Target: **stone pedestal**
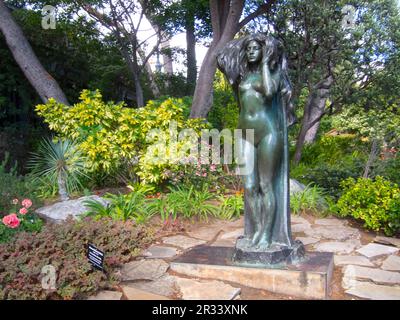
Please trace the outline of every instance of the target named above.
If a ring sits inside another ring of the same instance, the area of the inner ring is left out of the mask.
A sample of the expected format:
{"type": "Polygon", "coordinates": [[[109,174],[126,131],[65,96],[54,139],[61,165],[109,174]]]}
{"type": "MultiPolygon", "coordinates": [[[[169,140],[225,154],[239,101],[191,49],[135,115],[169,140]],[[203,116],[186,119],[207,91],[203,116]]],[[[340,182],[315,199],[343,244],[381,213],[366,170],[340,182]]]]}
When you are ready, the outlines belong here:
{"type": "Polygon", "coordinates": [[[185,275],[193,277],[227,281],[248,287],[265,290],[276,293],[296,296],[301,298],[324,299],[328,299],[330,294],[330,284],[333,271],[333,253],[311,252],[307,252],[301,261],[278,265],[272,265],[267,268],[264,266],[238,266],[232,259],[235,252],[235,248],[229,247],[212,247],[203,245],[194,248],[171,262],[170,267],[172,271],[185,275]]]}

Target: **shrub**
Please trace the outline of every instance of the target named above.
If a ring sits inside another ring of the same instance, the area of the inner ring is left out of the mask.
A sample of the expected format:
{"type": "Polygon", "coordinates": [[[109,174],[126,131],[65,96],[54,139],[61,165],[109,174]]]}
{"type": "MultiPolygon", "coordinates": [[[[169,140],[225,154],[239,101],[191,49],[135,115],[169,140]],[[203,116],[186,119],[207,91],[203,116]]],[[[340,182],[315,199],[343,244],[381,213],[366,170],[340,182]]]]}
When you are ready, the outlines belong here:
{"type": "Polygon", "coordinates": [[[298,192],[290,196],[290,207],[291,211],[295,214],[299,214],[306,211],[310,211],[315,214],[322,215],[326,214],[329,206],[327,201],[325,192],[320,187],[308,185],[302,192],[298,192]]]}
{"type": "Polygon", "coordinates": [[[350,178],[342,182],[343,192],[336,205],[336,211],[338,215],[343,217],[347,216],[351,216],[364,222],[365,227],[374,231],[378,231],[382,230],[387,235],[392,235],[400,230],[400,190],[398,185],[386,180],[378,175],[375,180],[363,178],[357,180],[350,178]]]}
{"type": "Polygon", "coordinates": [[[145,107],[136,109],[124,107],[123,103],[118,104],[103,102],[100,92],[84,90],[80,97],[80,102],[72,106],[68,106],[58,103],[53,99],[49,99],[47,104],[38,105],[36,109],[37,113],[42,116],[51,129],[55,131],[63,138],[67,138],[78,143],[78,147],[87,158],[87,165],[95,175],[100,171],[111,173],[116,171],[125,164],[129,164],[133,171],[139,176],[143,183],[159,183],[167,178],[162,173],[167,169],[174,169],[174,164],[178,155],[171,151],[175,147],[179,149],[189,142],[185,139],[172,143],[170,137],[170,123],[175,120],[177,131],[187,127],[196,131],[209,126],[201,119],[185,119],[183,112],[187,107],[186,102],[181,99],[169,98],[161,103],[149,101],[145,107]],[[161,162],[154,161],[156,151],[163,157],[161,162]],[[157,141],[167,146],[164,150],[157,149],[157,141]]]}
{"type": "Polygon", "coordinates": [[[6,245],[0,245],[0,295],[7,299],[80,299],[100,289],[109,288],[118,280],[112,269],[129,261],[138,254],[141,248],[150,242],[151,236],[148,230],[131,222],[116,222],[109,219],[102,219],[97,221],[87,218],[80,222],[76,222],[70,219],[62,224],[53,224],[45,226],[41,232],[36,234],[30,233],[20,233],[14,241],[6,245]],[[106,273],[93,270],[86,257],[86,247],[88,243],[92,243],[101,250],[105,252],[105,265],[106,273]],[[47,265],[52,265],[56,270],[56,290],[52,291],[43,289],[41,285],[41,269],[47,265]]]}

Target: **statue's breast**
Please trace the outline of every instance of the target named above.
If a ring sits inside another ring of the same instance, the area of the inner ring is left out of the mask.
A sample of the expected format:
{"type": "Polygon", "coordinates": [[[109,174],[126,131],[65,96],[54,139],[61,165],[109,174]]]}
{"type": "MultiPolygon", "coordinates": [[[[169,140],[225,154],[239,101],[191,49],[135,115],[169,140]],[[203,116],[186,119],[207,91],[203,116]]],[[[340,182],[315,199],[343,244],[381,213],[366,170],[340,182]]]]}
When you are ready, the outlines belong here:
{"type": "Polygon", "coordinates": [[[254,90],[255,91],[262,94],[263,92],[263,86],[261,74],[257,73],[253,73],[248,75],[240,82],[239,88],[241,95],[250,94],[254,94],[254,90]]]}

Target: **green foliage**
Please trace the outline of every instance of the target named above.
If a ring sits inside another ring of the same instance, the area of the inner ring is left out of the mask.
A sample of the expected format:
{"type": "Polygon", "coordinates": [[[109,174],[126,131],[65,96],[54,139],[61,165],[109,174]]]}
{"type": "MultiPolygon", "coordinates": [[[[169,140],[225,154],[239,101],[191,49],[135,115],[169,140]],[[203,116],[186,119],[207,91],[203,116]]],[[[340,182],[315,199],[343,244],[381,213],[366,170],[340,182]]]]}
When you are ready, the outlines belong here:
{"type": "Polygon", "coordinates": [[[38,105],[36,109],[39,115],[43,117],[50,128],[55,131],[62,137],[77,141],[79,149],[87,159],[87,166],[95,173],[101,171],[109,173],[117,171],[124,164],[128,163],[143,183],[159,183],[167,178],[162,173],[167,169],[173,169],[183,155],[185,148],[189,142],[187,138],[177,141],[170,141],[170,124],[174,122],[178,131],[184,128],[191,128],[196,132],[208,125],[201,119],[191,119],[185,120],[183,110],[188,107],[182,99],[169,98],[161,103],[150,101],[145,107],[137,109],[127,108],[122,104],[106,103],[102,101],[102,97],[99,91],[92,92],[85,90],[81,93],[80,102],[70,107],[57,103],[53,98],[45,105],[38,105]],[[156,161],[158,156],[163,161],[156,161]],[[175,147],[178,152],[173,152],[175,147]]]}
{"type": "Polygon", "coordinates": [[[395,156],[386,158],[387,159],[381,159],[375,163],[374,167],[373,167],[371,176],[373,177],[377,176],[381,176],[386,179],[399,185],[400,185],[400,174],[399,176],[400,168],[400,155],[397,153],[395,156]]]}
{"type": "Polygon", "coordinates": [[[87,218],[80,222],[76,222],[71,219],[62,224],[54,224],[46,225],[40,233],[20,233],[14,241],[0,246],[0,295],[7,299],[81,299],[101,289],[111,288],[119,280],[113,272],[114,268],[118,267],[134,258],[144,246],[150,243],[152,237],[148,230],[131,222],[116,222],[109,219],[102,219],[97,221],[87,218]],[[105,252],[105,265],[106,273],[93,270],[86,257],[86,247],[89,242],[105,252]],[[47,265],[52,265],[56,270],[56,289],[52,291],[43,289],[41,283],[41,269],[47,265]]]}
{"type": "Polygon", "coordinates": [[[221,202],[218,214],[218,217],[225,219],[230,220],[234,218],[239,218],[244,209],[244,205],[243,196],[241,193],[236,193],[238,194],[227,196],[219,196],[218,199],[221,202]]]}
{"type": "Polygon", "coordinates": [[[28,163],[28,167],[32,169],[32,175],[35,179],[44,180],[49,183],[48,188],[53,188],[59,185],[60,176],[64,182],[68,193],[70,194],[74,191],[81,190],[83,186],[81,181],[85,178],[87,178],[84,157],[81,152],[75,144],[69,140],[59,140],[55,142],[52,139],[46,138],[41,142],[37,152],[32,154],[30,161],[28,163]]]}
{"type": "Polygon", "coordinates": [[[9,159],[8,153],[7,152],[5,158],[0,164],[0,212],[9,212],[10,209],[13,208],[12,199],[21,198],[28,198],[32,199],[34,203],[40,203],[36,198],[35,191],[36,185],[27,177],[23,177],[17,174],[16,165],[12,166],[11,169],[7,170],[9,159]]]}
{"type": "Polygon", "coordinates": [[[85,201],[85,206],[89,209],[87,215],[96,217],[96,219],[104,217],[110,217],[114,220],[120,220],[124,221],[131,220],[135,221],[135,223],[140,224],[147,222],[155,212],[151,210],[151,206],[149,204],[150,200],[146,198],[147,194],[154,189],[147,187],[137,186],[133,191],[125,195],[121,194],[117,195],[107,193],[103,198],[111,203],[105,206],[95,200],[89,200],[85,201]]]}
{"type": "Polygon", "coordinates": [[[205,187],[200,190],[195,189],[193,185],[189,187],[183,187],[169,188],[171,192],[152,201],[152,212],[160,212],[161,216],[164,221],[172,217],[174,221],[178,215],[184,218],[189,218],[198,217],[207,221],[209,216],[216,216],[218,212],[218,207],[210,202],[214,199],[214,194],[207,190],[205,187]]]}
{"type": "Polygon", "coordinates": [[[342,195],[338,201],[336,207],[337,214],[342,217],[351,216],[364,222],[365,227],[374,231],[382,231],[387,235],[391,236],[400,230],[400,189],[397,185],[378,176],[374,179],[376,180],[361,178],[357,180],[350,178],[342,182],[343,191],[342,195]]]}
{"type": "Polygon", "coordinates": [[[225,79],[223,75],[220,71],[217,71],[216,76],[216,80],[214,81],[214,85],[213,104],[207,118],[213,127],[221,130],[226,128],[233,130],[237,128],[239,117],[239,107],[237,102],[234,97],[234,94],[230,86],[225,79]]]}
{"type": "Polygon", "coordinates": [[[358,177],[362,174],[364,165],[367,160],[367,154],[368,146],[353,135],[346,135],[332,136],[326,135],[313,144],[306,145],[304,149],[302,160],[300,164],[291,168],[291,176],[305,184],[314,184],[324,189],[328,194],[336,199],[340,196],[342,190],[340,186],[341,181],[350,177],[358,177]]]}
{"type": "Polygon", "coordinates": [[[307,185],[305,189],[302,192],[298,192],[290,196],[290,205],[291,211],[295,214],[299,214],[307,211],[317,215],[322,215],[326,214],[329,206],[327,201],[327,197],[325,191],[319,187],[315,186],[307,185]]]}

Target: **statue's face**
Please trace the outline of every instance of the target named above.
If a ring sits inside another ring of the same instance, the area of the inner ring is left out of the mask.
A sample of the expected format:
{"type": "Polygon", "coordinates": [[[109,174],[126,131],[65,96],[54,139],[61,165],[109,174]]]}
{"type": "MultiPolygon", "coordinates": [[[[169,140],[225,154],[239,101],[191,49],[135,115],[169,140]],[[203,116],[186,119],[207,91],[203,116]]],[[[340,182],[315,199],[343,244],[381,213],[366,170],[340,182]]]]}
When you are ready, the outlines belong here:
{"type": "Polygon", "coordinates": [[[246,50],[246,55],[249,62],[252,63],[258,62],[261,60],[262,56],[262,48],[260,44],[257,41],[253,40],[248,43],[246,50]]]}

